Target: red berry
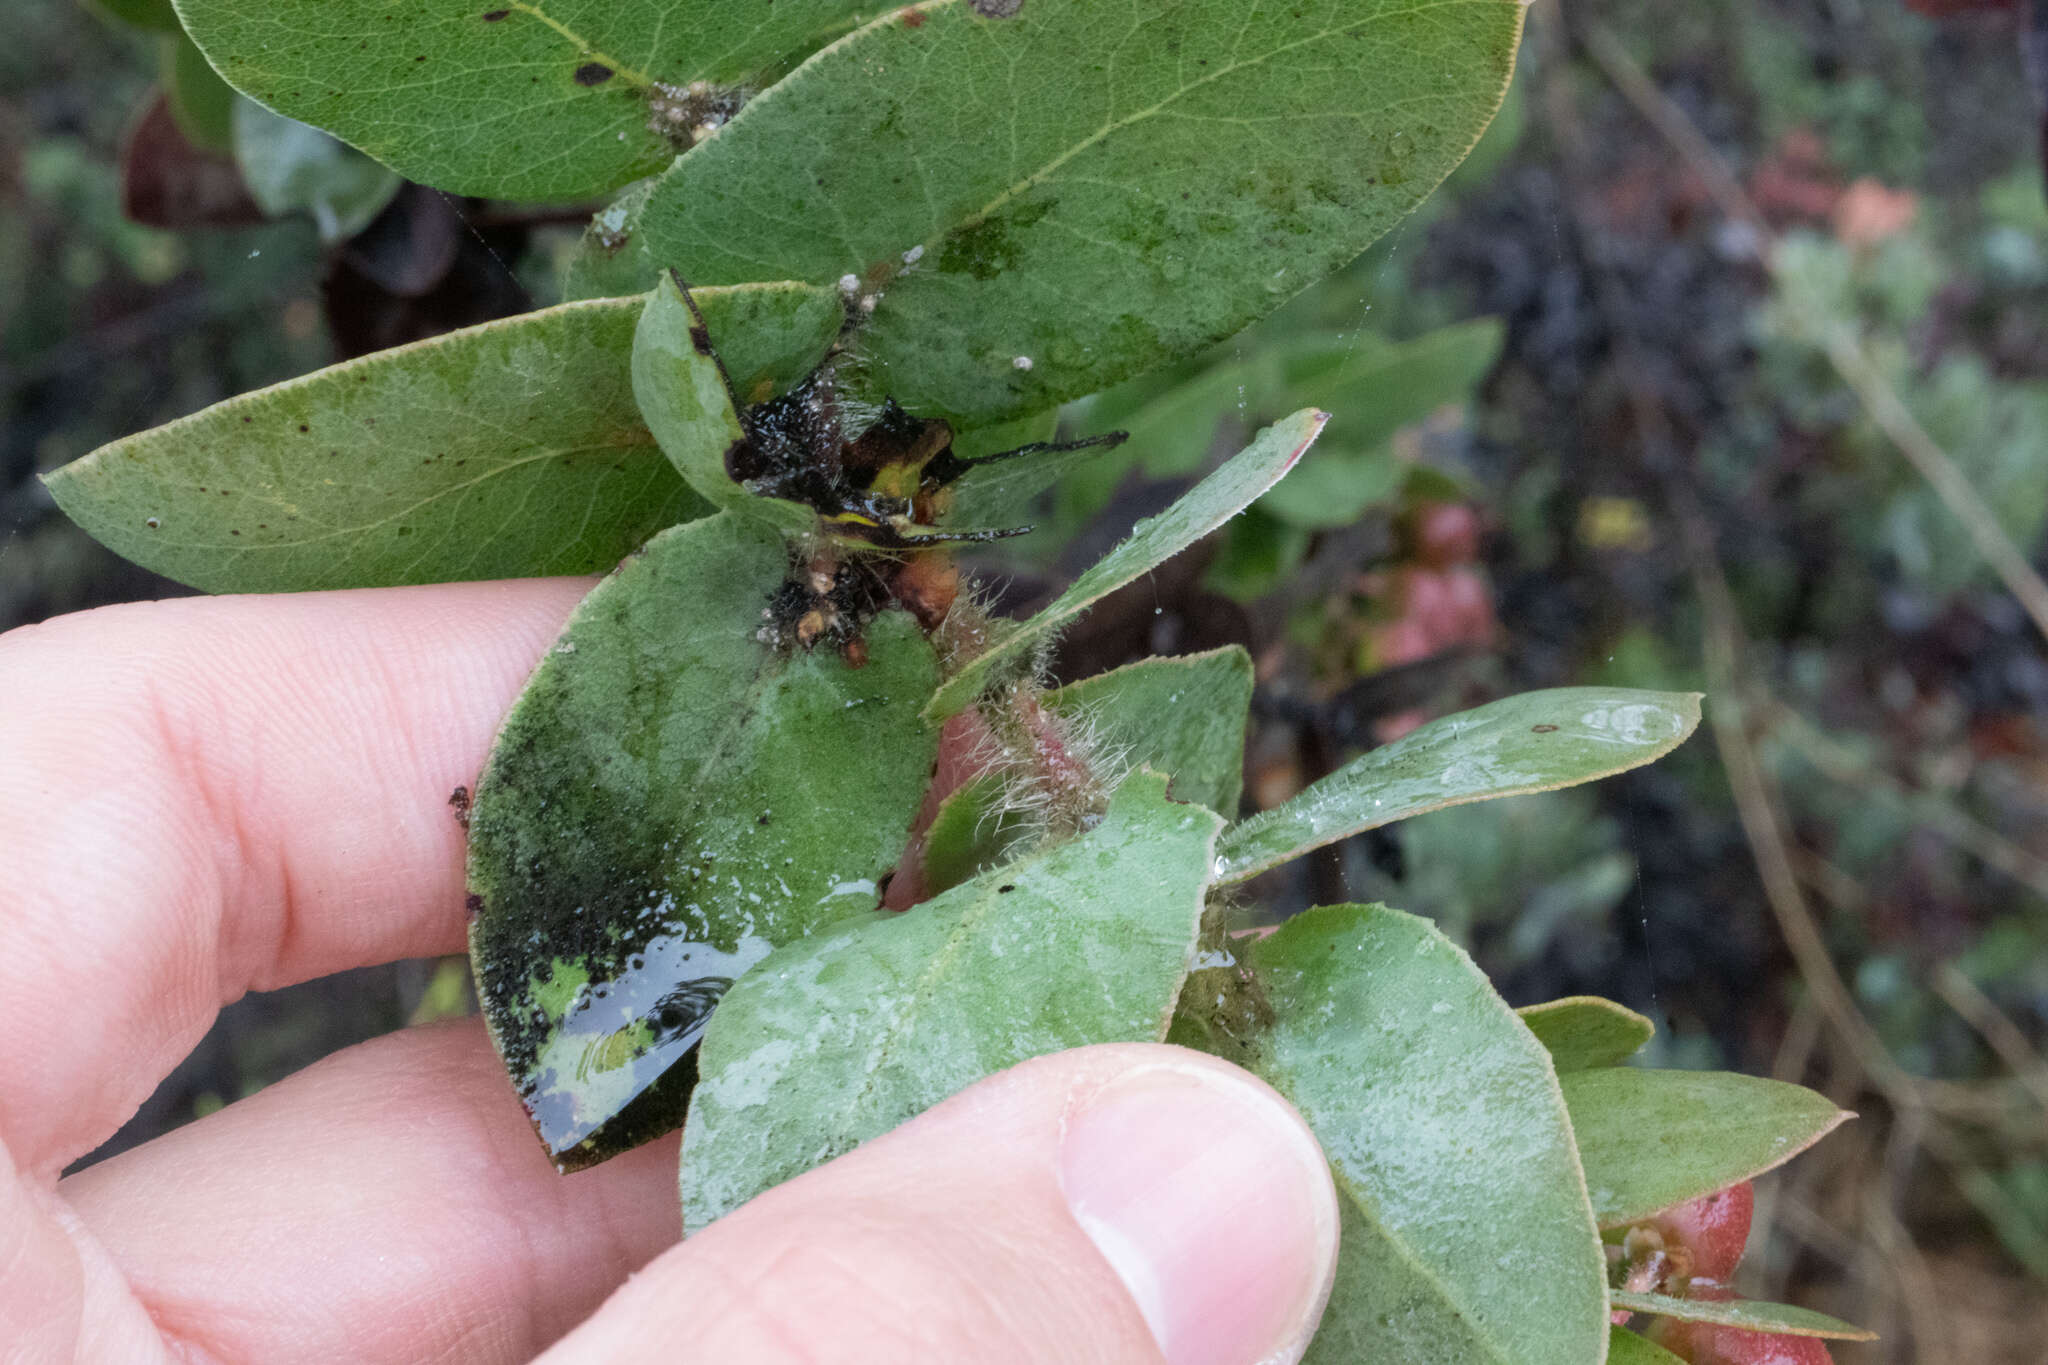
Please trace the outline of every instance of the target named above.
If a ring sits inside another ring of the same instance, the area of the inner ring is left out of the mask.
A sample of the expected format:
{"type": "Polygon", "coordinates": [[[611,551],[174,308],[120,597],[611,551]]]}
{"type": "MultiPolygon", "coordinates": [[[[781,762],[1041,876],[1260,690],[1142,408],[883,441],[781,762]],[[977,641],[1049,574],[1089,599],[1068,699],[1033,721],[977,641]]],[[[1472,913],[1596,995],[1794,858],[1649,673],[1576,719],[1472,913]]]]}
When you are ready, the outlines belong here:
{"type": "Polygon", "coordinates": [[[1471,562],[1479,557],[1480,519],[1470,506],[1453,503],[1423,503],[1411,511],[1406,528],[1408,558],[1438,569],[1471,562]]]}
{"type": "Polygon", "coordinates": [[[1673,1252],[1679,1274],[1723,1284],[1730,1278],[1743,1253],[1755,1206],[1753,1183],[1746,1181],[1656,1214],[1650,1221],[1663,1235],[1668,1250],[1673,1252]]]}

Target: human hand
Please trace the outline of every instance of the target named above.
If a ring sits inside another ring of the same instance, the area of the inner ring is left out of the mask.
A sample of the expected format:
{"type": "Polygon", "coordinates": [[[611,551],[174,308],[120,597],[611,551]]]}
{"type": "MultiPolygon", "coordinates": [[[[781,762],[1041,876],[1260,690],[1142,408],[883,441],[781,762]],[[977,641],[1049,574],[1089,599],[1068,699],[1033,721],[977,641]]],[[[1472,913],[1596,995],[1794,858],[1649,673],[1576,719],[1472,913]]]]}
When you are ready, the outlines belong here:
{"type": "Polygon", "coordinates": [[[884,1138],[759,1198],[680,1246],[673,1137],[569,1178],[549,1166],[477,1020],[408,1030],[349,1049],[212,1116],[60,1181],[62,1169],[106,1139],[201,1037],[225,1001],[356,966],[462,950],[462,840],[445,798],[479,771],[496,725],[587,582],[526,582],[163,603],[108,609],[0,636],[0,1281],[0,1361],[525,1361],[552,1344],[547,1361],[1077,1361],[1236,1365],[1296,1359],[1320,1311],[1334,1263],[1337,1212],[1326,1166],[1301,1120],[1263,1084],[1216,1060],[1165,1046],[1108,1046],[1050,1056],[990,1078],[884,1138]]]}

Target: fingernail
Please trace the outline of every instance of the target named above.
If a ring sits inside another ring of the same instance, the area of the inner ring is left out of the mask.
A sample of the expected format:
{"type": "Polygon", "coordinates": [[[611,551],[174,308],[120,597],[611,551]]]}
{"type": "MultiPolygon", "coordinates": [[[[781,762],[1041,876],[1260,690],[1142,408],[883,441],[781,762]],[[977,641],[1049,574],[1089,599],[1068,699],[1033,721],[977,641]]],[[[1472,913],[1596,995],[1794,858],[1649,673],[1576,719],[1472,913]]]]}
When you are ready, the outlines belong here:
{"type": "Polygon", "coordinates": [[[1085,1098],[1069,1118],[1060,1153],[1061,1184],[1073,1216],[1125,1283],[1170,1365],[1292,1365],[1306,1349],[1329,1292],[1337,1249],[1337,1205],[1327,1163],[1303,1121],[1277,1094],[1242,1072],[1193,1061],[1151,1066],[1126,1073],[1085,1098]]]}

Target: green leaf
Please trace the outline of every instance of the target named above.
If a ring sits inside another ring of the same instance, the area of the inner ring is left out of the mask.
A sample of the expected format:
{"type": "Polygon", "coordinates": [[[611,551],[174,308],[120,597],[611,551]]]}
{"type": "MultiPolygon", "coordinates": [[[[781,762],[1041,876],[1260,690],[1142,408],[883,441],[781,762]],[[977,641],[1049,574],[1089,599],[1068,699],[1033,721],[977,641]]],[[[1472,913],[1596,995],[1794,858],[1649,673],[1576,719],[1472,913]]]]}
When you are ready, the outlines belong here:
{"type": "Polygon", "coordinates": [[[1151,768],[1169,775],[1174,799],[1203,805],[1227,818],[1235,814],[1241,794],[1246,722],[1255,679],[1250,655],[1240,647],[1230,646],[1196,655],[1145,659],[1058,689],[1044,697],[1049,709],[1086,727],[1092,748],[1120,756],[1122,765],[1151,768]]]}
{"type": "Polygon", "coordinates": [[[896,863],[936,755],[936,735],[916,714],[938,671],[934,650],[905,611],[887,610],[867,626],[868,663],[855,669],[831,651],[778,653],[756,638],[766,600],[789,569],[782,539],[724,514],[661,534],[581,603],[507,718],[476,791],[470,819],[471,948],[485,1017],[546,1147],[562,1166],[587,1165],[675,1126],[691,1071],[677,1070],[724,985],[776,946],[879,903],[875,880],[896,863]]]}
{"type": "Polygon", "coordinates": [[[1287,473],[1319,433],[1328,415],[1306,409],[1267,428],[1251,444],[1162,513],[1139,523],[1130,538],[1078,577],[1064,593],[1030,621],[1019,624],[990,649],[961,665],[925,710],[929,717],[941,720],[968,705],[1007,668],[1015,668],[1055,632],[1109,592],[1145,574],[1222,525],[1287,473]]]}
{"type": "MultiPolygon", "coordinates": [[[[654,532],[705,511],[655,446],[631,397],[629,356],[641,298],[563,305],[379,353],[224,402],[171,424],[115,442],[47,477],[52,496],[89,534],[145,567],[211,592],[284,591],[603,571],[654,532]]],[[[829,292],[794,284],[706,290],[701,303],[724,339],[734,376],[745,384],[785,385],[806,372],[823,340],[798,325],[832,303],[829,292]]]]}
{"type": "Polygon", "coordinates": [[[1615,1308],[1746,1330],[1840,1340],[1869,1341],[1877,1339],[1877,1333],[1857,1327],[1827,1315],[1799,1307],[1754,1300],[1712,1300],[1630,1292],[1616,1290],[1610,1296],[1615,1308]]]}
{"type": "Polygon", "coordinates": [[[1752,1178],[1791,1159],[1852,1116],[1813,1092],[1794,1085],[1732,1073],[1606,1068],[1565,1074],[1560,1077],[1597,1218],[1603,1227],[1618,1226],[1752,1178]]]}
{"type": "Polygon", "coordinates": [[[1610,1328],[1610,1341],[1606,1365],[1687,1365],[1682,1359],[1667,1350],[1620,1326],[1610,1328]]]}
{"type": "Polygon", "coordinates": [[[216,152],[231,152],[234,144],[234,107],[239,97],[214,71],[191,40],[180,32],[165,39],[162,57],[162,78],[172,115],[182,133],[195,147],[216,152]]]}
{"type": "Polygon", "coordinates": [[[1551,1054],[1555,1070],[1560,1074],[1620,1065],[1651,1040],[1655,1030],[1651,1020],[1615,1002],[1594,996],[1573,996],[1517,1009],[1517,1014],[1551,1054]]]}
{"type": "Polygon", "coordinates": [[[1319,847],[1409,816],[1471,801],[1556,789],[1616,774],[1663,757],[1692,733],[1699,721],[1699,695],[1612,688],[1564,688],[1520,694],[1426,724],[1397,741],[1364,754],[1283,805],[1251,817],[1226,833],[1219,851],[1219,883],[1236,883],[1319,847]]]}
{"type": "Polygon", "coordinates": [[[181,28],[177,13],[169,0],[81,0],[90,9],[96,9],[120,23],[136,28],[169,34],[181,32],[181,28]]]}
{"type": "Polygon", "coordinates": [[[1482,318],[1437,329],[1407,342],[1395,342],[1373,337],[1358,337],[1334,356],[1326,343],[1299,347],[1285,357],[1285,385],[1274,406],[1288,408],[1314,403],[1340,415],[1339,428],[1348,444],[1362,448],[1376,446],[1446,405],[1465,401],[1493,364],[1505,333],[1500,319],[1482,318]]]}
{"type": "Polygon", "coordinates": [[[923,858],[925,885],[932,894],[947,890],[1007,862],[1032,834],[1031,824],[1022,811],[1005,807],[1005,783],[996,775],[984,774],[962,785],[943,801],[926,834],[923,858]]]}
{"type": "Polygon", "coordinates": [[[1054,450],[999,460],[987,460],[986,456],[1053,440],[1060,420],[1057,409],[962,433],[954,440],[953,453],[970,465],[951,486],[951,502],[942,520],[946,523],[967,526],[1012,526],[1028,518],[1038,497],[1073,470],[1104,457],[1106,452],[1097,446],[1074,450],[1054,450]]]}
{"type": "Polygon", "coordinates": [[[735,985],[712,1021],[703,1047],[702,1076],[685,1129],[682,1161],[686,1225],[692,1233],[764,1190],[880,1135],[983,1077],[1029,1058],[1083,1044],[1161,1039],[1194,950],[1208,865],[1221,821],[1209,811],[1167,800],[1164,776],[1141,772],[1123,782],[1098,826],[1033,858],[972,881],[901,914],[862,919],[785,948],[735,985]]]}
{"type": "MultiPolygon", "coordinates": [[[[726,453],[745,436],[726,383],[727,371],[720,363],[724,332],[712,332],[708,313],[702,325],[677,279],[666,274],[648,296],[634,335],[631,366],[633,390],[640,410],[664,453],[693,489],[713,505],[793,535],[816,529],[818,512],[799,502],[754,494],[729,475],[726,453]]],[[[792,341],[811,341],[814,364],[837,331],[842,315],[836,297],[814,290],[808,311],[786,319],[792,341]]],[[[765,385],[754,394],[734,380],[742,403],[771,396],[765,385]]]]}
{"type": "Polygon", "coordinates": [[[722,88],[692,99],[691,82],[748,86],[845,32],[865,7],[851,0],[783,0],[741,8],[727,0],[414,0],[399,9],[386,0],[183,0],[182,13],[193,38],[234,86],[281,113],[326,129],[413,179],[456,193],[500,198],[561,199],[601,193],[663,168],[690,140],[692,126],[722,120],[738,91],[722,88]]]}
{"type": "Polygon", "coordinates": [[[252,101],[236,101],[232,113],[234,156],[252,198],[265,213],[277,218],[303,212],[311,218],[323,242],[332,244],[353,236],[368,226],[394,197],[402,183],[400,177],[319,129],[276,114],[252,101]]]}
{"type": "Polygon", "coordinates": [[[1337,445],[1325,443],[1293,475],[1259,500],[1259,510],[1293,527],[1317,531],[1353,525],[1370,507],[1395,501],[1409,468],[1384,444],[1361,450],[1347,442],[1337,445]]]}
{"type": "Polygon", "coordinates": [[[1497,109],[1511,73],[1525,6],[1516,0],[1469,0],[1454,11],[1415,0],[1319,0],[1251,9],[1233,0],[1032,0],[1000,20],[961,0],[933,0],[878,19],[814,57],[666,173],[642,212],[638,242],[653,261],[709,283],[773,277],[884,280],[863,347],[871,383],[917,413],[986,420],[1032,411],[1102,388],[1228,337],[1350,259],[1421,201],[1468,151],[1497,109]]]}
{"type": "MultiPolygon", "coordinates": [[[[1309,910],[1243,950],[1260,989],[1266,1022],[1245,1044],[1217,1049],[1265,1077],[1300,1109],[1324,1147],[1338,1184],[1343,1218],[1336,1284],[1309,1362],[1496,1362],[1500,1365],[1579,1365],[1599,1359],[1607,1330],[1604,1262],[1558,1089],[1546,1055],[1466,955],[1425,921],[1381,907],[1342,906],[1309,910]]],[[[1184,996],[1199,1005],[1233,969],[1191,977],[1184,996]]]]}

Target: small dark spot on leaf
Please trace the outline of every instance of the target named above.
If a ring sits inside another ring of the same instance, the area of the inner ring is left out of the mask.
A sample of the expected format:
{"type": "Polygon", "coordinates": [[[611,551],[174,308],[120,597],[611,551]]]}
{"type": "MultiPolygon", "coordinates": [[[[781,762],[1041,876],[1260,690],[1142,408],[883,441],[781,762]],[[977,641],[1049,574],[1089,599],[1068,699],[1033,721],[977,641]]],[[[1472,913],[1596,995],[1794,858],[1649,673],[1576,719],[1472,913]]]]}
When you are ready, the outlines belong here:
{"type": "Polygon", "coordinates": [[[510,9],[499,9],[484,13],[481,18],[486,22],[498,22],[508,17],[510,9]]]}
{"type": "Polygon", "coordinates": [[[473,920],[480,917],[484,910],[484,903],[482,897],[475,893],[468,893],[465,897],[465,908],[468,918],[473,920]]]}
{"type": "Polygon", "coordinates": [[[230,535],[237,537],[242,533],[237,529],[230,529],[230,535]]]}
{"type": "Polygon", "coordinates": [[[689,333],[693,348],[697,354],[707,357],[713,355],[713,346],[707,329],[701,325],[691,325],[689,333]]]}
{"type": "Polygon", "coordinates": [[[147,528],[152,530],[160,528],[161,523],[159,519],[155,517],[150,517],[145,519],[144,523],[147,528]]]}
{"type": "Polygon", "coordinates": [[[245,424],[250,424],[252,420],[251,416],[244,415],[240,420],[245,424]]]}
{"type": "Polygon", "coordinates": [[[767,826],[770,822],[770,813],[764,812],[757,817],[757,826],[767,826]]]}
{"type": "Polygon", "coordinates": [[[406,536],[411,534],[411,529],[409,526],[399,525],[396,530],[396,534],[400,536],[406,536]]]}
{"type": "Polygon", "coordinates": [[[574,73],[574,78],[578,84],[588,87],[599,85],[612,78],[615,72],[610,66],[598,62],[590,62],[579,66],[574,73]]]}
{"type": "Polygon", "coordinates": [[[298,431],[303,434],[308,433],[310,429],[308,424],[302,423],[298,425],[298,431]]]}
{"type": "Polygon", "coordinates": [[[1539,724],[1532,727],[1533,733],[1552,733],[1557,731],[1559,727],[1553,724],[1539,724]]]}
{"type": "Polygon", "coordinates": [[[1005,884],[998,887],[998,894],[1008,893],[1015,890],[1015,884],[1005,884]]]}
{"type": "Polygon", "coordinates": [[[906,6],[901,12],[902,23],[906,28],[915,29],[920,28],[927,22],[927,16],[913,7],[906,6]]]}
{"type": "Polygon", "coordinates": [[[969,0],[970,6],[975,12],[985,18],[998,19],[1005,19],[1013,17],[1020,12],[1023,6],[1023,0],[969,0]]]}

